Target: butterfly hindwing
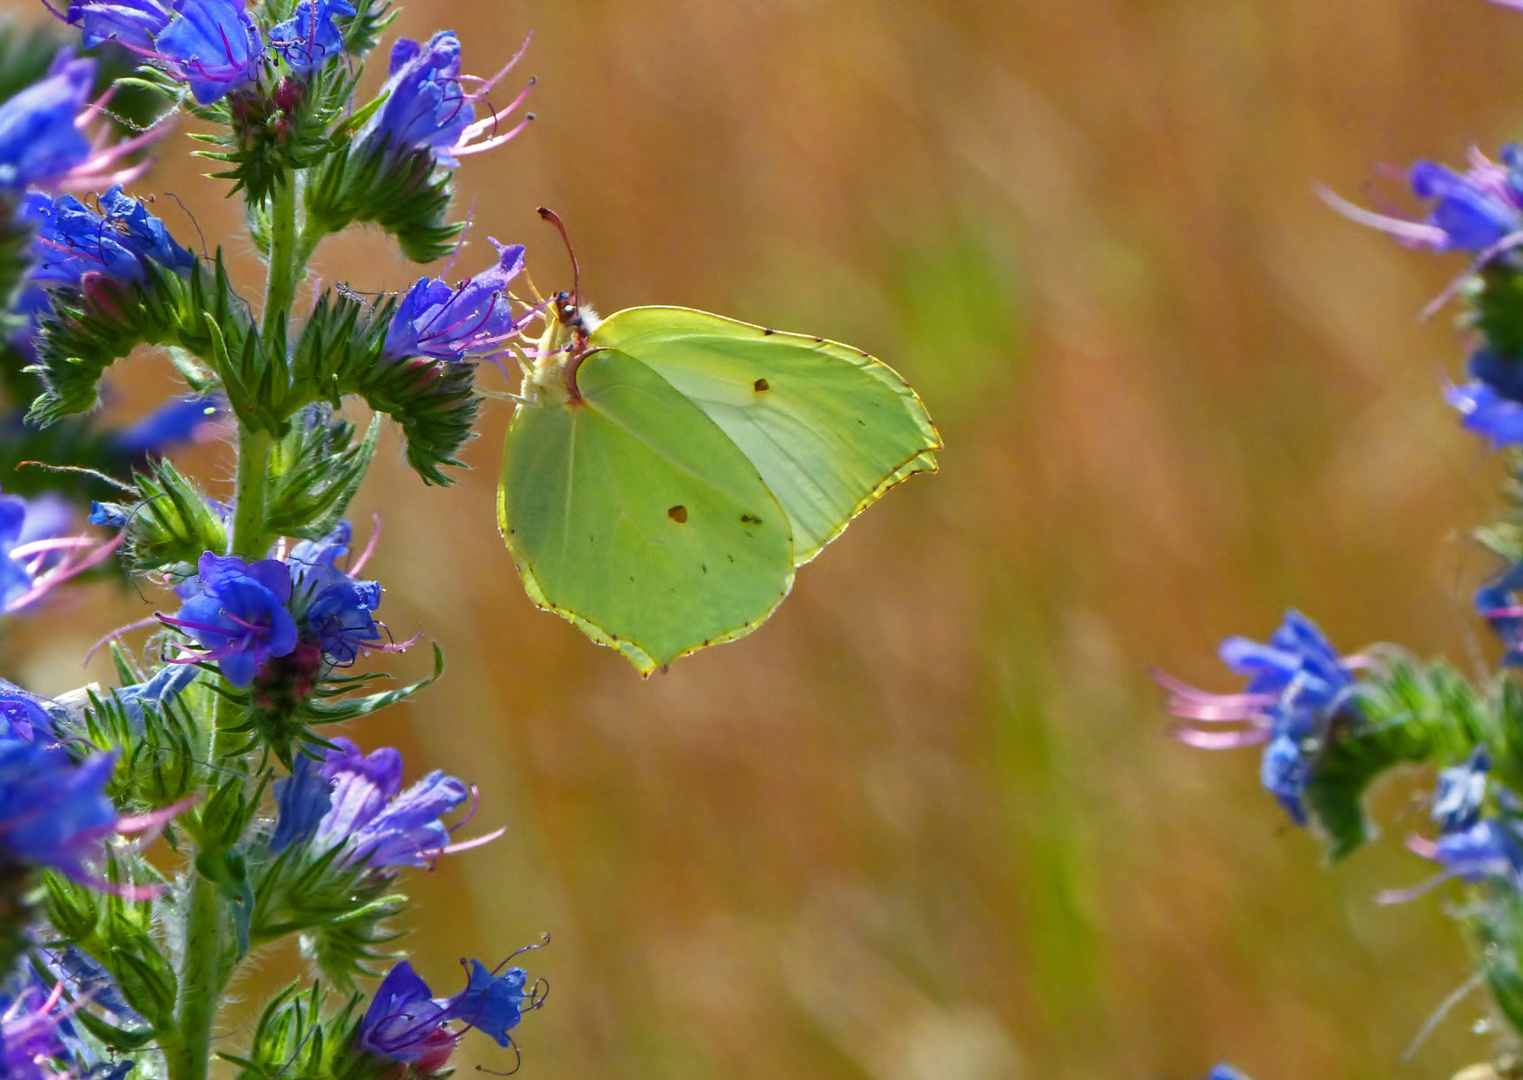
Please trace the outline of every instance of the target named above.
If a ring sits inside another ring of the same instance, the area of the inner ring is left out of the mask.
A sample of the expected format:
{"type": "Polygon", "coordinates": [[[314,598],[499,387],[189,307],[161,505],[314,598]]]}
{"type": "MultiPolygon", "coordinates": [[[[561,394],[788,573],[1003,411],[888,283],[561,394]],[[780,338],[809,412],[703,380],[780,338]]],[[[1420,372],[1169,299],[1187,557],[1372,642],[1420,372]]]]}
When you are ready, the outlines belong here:
{"type": "Polygon", "coordinates": [[[499,523],[533,601],[572,620],[597,641],[621,650],[644,674],[698,648],[743,635],[764,620],[790,590],[794,565],[787,517],[750,461],[716,424],[647,365],[619,350],[607,349],[587,356],[576,377],[582,401],[520,406],[510,427],[499,494],[499,523]]]}

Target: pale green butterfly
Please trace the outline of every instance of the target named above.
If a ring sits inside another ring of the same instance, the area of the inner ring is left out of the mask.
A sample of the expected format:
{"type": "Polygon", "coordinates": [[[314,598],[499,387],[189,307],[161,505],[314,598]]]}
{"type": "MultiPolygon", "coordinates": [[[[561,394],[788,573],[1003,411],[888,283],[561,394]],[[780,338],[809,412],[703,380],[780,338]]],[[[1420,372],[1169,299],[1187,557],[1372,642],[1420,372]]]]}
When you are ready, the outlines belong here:
{"type": "Polygon", "coordinates": [[[580,302],[578,275],[571,294],[557,294],[509,429],[498,498],[499,526],[533,602],[570,620],[595,641],[616,648],[645,675],[687,653],[745,635],[761,624],[790,592],[796,567],[810,561],[861,511],[889,488],[920,471],[934,471],[941,438],[916,393],[897,373],[865,352],[817,337],[779,332],[680,307],[635,307],[598,321],[580,302]]]}

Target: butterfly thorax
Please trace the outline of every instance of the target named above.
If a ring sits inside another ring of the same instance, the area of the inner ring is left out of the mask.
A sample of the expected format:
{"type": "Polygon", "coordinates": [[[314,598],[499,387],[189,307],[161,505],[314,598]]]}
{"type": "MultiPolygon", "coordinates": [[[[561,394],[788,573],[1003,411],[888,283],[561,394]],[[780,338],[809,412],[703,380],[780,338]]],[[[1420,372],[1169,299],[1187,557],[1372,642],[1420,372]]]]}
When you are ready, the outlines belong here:
{"type": "Polygon", "coordinates": [[[565,304],[554,319],[549,319],[545,332],[537,342],[532,366],[526,373],[522,395],[530,404],[561,405],[579,404],[582,400],[575,381],[577,370],[584,359],[594,350],[590,343],[590,333],[602,322],[590,306],[565,304]]]}

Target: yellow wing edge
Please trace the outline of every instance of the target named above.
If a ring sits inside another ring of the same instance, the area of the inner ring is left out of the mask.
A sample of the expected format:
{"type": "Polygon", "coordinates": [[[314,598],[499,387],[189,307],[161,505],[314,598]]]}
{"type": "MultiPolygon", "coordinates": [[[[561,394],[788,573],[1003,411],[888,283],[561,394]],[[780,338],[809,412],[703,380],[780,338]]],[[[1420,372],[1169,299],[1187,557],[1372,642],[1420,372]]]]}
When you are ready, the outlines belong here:
{"type": "Polygon", "coordinates": [[[780,331],[698,309],[677,305],[644,305],[619,310],[607,318],[594,332],[593,336],[623,316],[646,312],[676,312],[700,316],[756,332],[765,337],[781,337],[819,348],[827,347],[842,354],[840,358],[848,361],[882,381],[909,404],[911,416],[922,432],[924,443],[900,465],[886,475],[870,492],[857,502],[835,530],[809,552],[795,554],[795,568],[804,565],[816,558],[828,545],[841,535],[854,519],[892,488],[917,474],[939,472],[935,452],[945,449],[939,431],[920,397],[911,384],[890,365],[860,348],[827,338],[787,331],[780,331]]]}

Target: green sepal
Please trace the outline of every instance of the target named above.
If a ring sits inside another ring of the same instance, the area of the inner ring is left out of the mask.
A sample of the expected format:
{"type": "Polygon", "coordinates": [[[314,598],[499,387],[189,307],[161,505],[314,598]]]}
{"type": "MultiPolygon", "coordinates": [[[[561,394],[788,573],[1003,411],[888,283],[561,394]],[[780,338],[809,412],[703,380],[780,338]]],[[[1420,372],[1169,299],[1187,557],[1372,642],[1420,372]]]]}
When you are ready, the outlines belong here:
{"type": "Polygon", "coordinates": [[[399,1062],[365,1054],[357,1048],[358,1029],[363,1016],[360,993],[351,994],[343,1005],[326,1017],[322,1015],[327,995],[320,982],[303,995],[301,980],[290,983],[270,1001],[261,1015],[246,1055],[219,1051],[218,1057],[239,1067],[236,1080],[375,1080],[399,1073],[399,1062]]]}
{"type": "Polygon", "coordinates": [[[1304,794],[1306,804],[1329,841],[1328,858],[1335,861],[1347,856],[1374,836],[1374,829],[1365,812],[1363,800],[1372,782],[1398,764],[1460,757],[1495,728],[1489,701],[1441,661],[1426,668],[1393,650],[1384,665],[1361,683],[1356,707],[1340,712],[1314,762],[1304,794]]]}
{"type": "Polygon", "coordinates": [[[340,65],[325,65],[306,76],[290,76],[228,94],[213,105],[197,107],[196,113],[216,123],[218,134],[198,136],[199,140],[214,144],[218,149],[198,151],[199,156],[227,163],[231,167],[211,174],[215,178],[233,180],[232,194],[242,190],[251,204],[269,202],[277,189],[297,171],[315,166],[334,148],[328,131],[342,116],[358,79],[358,70],[352,72],[340,65]]]}
{"type": "MultiPolygon", "coordinates": [[[[134,725],[114,693],[103,696],[93,687],[86,690],[82,734],[92,745],[120,747],[119,756],[106,792],[115,804],[143,806],[153,809],[165,808],[193,793],[199,776],[195,747],[196,722],[183,698],[190,690],[160,706],[142,701],[143,724],[134,725]]],[[[172,824],[165,833],[173,843],[172,824]]],[[[119,656],[120,650],[113,644],[113,652],[119,656]]]]}
{"type": "Polygon", "coordinates": [[[138,499],[132,502],[103,504],[106,511],[126,517],[126,559],[131,568],[140,571],[166,569],[181,575],[193,573],[197,562],[205,551],[224,552],[228,548],[227,526],[212,500],[165,458],[149,464],[136,476],[138,499]]]}
{"type": "MultiPolygon", "coordinates": [[[[49,922],[62,938],[90,953],[115,980],[125,1001],[157,1031],[166,1031],[172,1024],[178,983],[172,966],[160,949],[152,933],[152,903],[143,901],[131,901],[95,891],[50,871],[44,874],[49,922]]],[[[148,865],[138,860],[135,877],[156,876],[148,865]]],[[[110,861],[107,870],[113,872],[119,868],[110,861]]]]}
{"type": "Polygon", "coordinates": [[[36,342],[37,360],[28,370],[41,378],[44,387],[26,419],[43,427],[66,415],[88,411],[98,404],[98,384],[107,367],[142,343],[181,347],[211,363],[223,383],[234,411],[247,422],[271,430],[290,409],[287,386],[272,400],[254,398],[252,391],[260,386],[265,364],[247,304],[233,289],[219,248],[210,270],[198,261],[183,277],[151,262],[145,264],[145,280],[140,283],[127,283],[102,277],[86,278],[82,292],[53,292],[51,310],[42,316],[36,342]]]}
{"type": "Polygon", "coordinates": [[[406,441],[406,460],[427,484],[451,485],[454,481],[440,470],[442,466],[463,467],[456,454],[472,436],[482,400],[475,392],[473,364],[418,357],[375,365],[357,390],[376,411],[387,413],[401,424],[406,441]]]}
{"type": "Polygon", "coordinates": [[[79,1008],[69,1015],[71,1019],[81,1024],[90,1034],[104,1045],[112,1047],[117,1050],[130,1052],[144,1048],[158,1037],[156,1032],[149,1026],[135,1029],[124,1028],[106,1021],[86,1008],[79,1008]]]}
{"type": "Polygon", "coordinates": [[[1472,318],[1475,326],[1484,336],[1490,348],[1504,357],[1523,359],[1523,275],[1494,258],[1480,274],[1478,287],[1473,286],[1467,291],[1472,304],[1472,318]]]}
{"type": "Polygon", "coordinates": [[[448,255],[464,228],[463,224],[446,221],[452,197],[453,171],[437,166],[432,148],[424,147],[409,151],[395,151],[386,144],[349,142],[330,156],[308,186],[305,196],[309,230],[335,234],[354,222],[376,224],[395,237],[404,256],[417,263],[430,263],[448,255]]]}
{"type": "Polygon", "coordinates": [[[273,534],[318,541],[337,527],[373,460],[380,429],[380,417],[373,417],[363,440],[353,445],[354,425],[333,418],[326,402],[312,405],[291,426],[292,430],[272,450],[266,501],[266,529],[273,534]]]}
{"type": "Polygon", "coordinates": [[[403,427],[408,462],[428,484],[451,483],[440,467],[461,465],[455,456],[471,435],[482,401],[474,391],[474,365],[422,357],[394,360],[384,356],[385,340],[397,306],[394,297],[372,306],[352,296],[326,291],[319,299],[298,340],[292,358],[293,379],[337,405],[344,395],[360,395],[374,411],[389,415],[403,427]]]}
{"type": "Polygon", "coordinates": [[[224,769],[220,781],[211,785],[211,791],[204,803],[181,816],[181,821],[203,851],[227,851],[238,843],[255,817],[267,778],[263,777],[252,797],[247,790],[247,776],[224,769]]]}
{"type": "Polygon", "coordinates": [[[355,4],[356,14],[351,17],[341,17],[335,20],[344,38],[346,52],[352,56],[363,56],[371,51],[378,45],[380,37],[396,18],[398,13],[387,0],[358,0],[355,4]]]}
{"type": "Polygon", "coordinates": [[[239,710],[225,728],[229,733],[248,735],[248,741],[230,752],[236,754],[267,748],[289,770],[293,764],[293,753],[300,743],[327,743],[312,731],[314,725],[346,722],[366,716],[410,697],[435,682],[444,673],[443,651],[434,643],[434,669],[431,675],[412,684],[368,695],[359,695],[355,692],[374,682],[390,678],[387,674],[336,675],[325,665],[317,648],[300,646],[291,655],[271,659],[247,689],[212,688],[239,710]]]}
{"type": "Polygon", "coordinates": [[[257,945],[297,933],[303,934],[303,951],[314,960],[325,976],[347,989],[356,975],[380,975],[375,965],[398,955],[381,949],[401,935],[383,924],[402,910],[407,897],[392,891],[393,879],[362,864],[353,867],[339,861],[345,850],[340,844],[314,857],[305,843],[291,847],[254,872],[255,892],[253,940],[257,945]]]}
{"type": "Polygon", "coordinates": [[[224,850],[219,852],[202,852],[196,856],[195,865],[197,873],[215,883],[228,906],[237,942],[237,959],[242,960],[250,951],[250,929],[256,901],[248,876],[246,861],[237,851],[224,850]]]}

